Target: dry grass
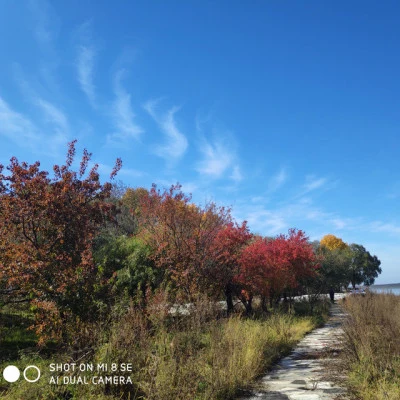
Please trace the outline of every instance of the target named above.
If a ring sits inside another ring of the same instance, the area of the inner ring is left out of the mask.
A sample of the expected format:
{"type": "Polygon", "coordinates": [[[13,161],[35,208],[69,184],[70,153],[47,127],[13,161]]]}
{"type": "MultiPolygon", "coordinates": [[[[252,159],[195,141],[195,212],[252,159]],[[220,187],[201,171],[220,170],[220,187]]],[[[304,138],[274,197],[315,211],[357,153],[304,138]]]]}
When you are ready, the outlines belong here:
{"type": "Polygon", "coordinates": [[[347,383],[354,398],[366,400],[400,400],[400,297],[389,294],[371,294],[364,296],[350,296],[344,303],[349,316],[348,320],[344,327],[344,350],[342,354],[342,366],[348,373],[347,383]]]}
{"type": "MultiPolygon", "coordinates": [[[[153,314],[145,315],[139,310],[133,307],[116,319],[91,360],[96,363],[112,363],[129,362],[133,364],[135,370],[129,375],[133,381],[133,385],[123,386],[66,385],[62,387],[49,386],[49,374],[44,373],[43,380],[34,385],[26,384],[13,385],[0,395],[5,399],[95,399],[198,400],[234,399],[240,388],[244,388],[251,383],[277,359],[287,352],[309,331],[315,327],[316,319],[312,317],[296,317],[285,314],[274,314],[264,319],[248,319],[237,316],[226,318],[216,317],[217,313],[209,303],[198,302],[190,316],[173,317],[162,311],[163,307],[156,307],[153,314]]],[[[46,365],[53,361],[36,359],[34,363],[42,365],[45,373],[46,365]]]]}
{"type": "MultiPolygon", "coordinates": [[[[115,360],[121,357],[117,354],[123,354],[123,359],[134,359],[135,365],[139,366],[136,376],[136,395],[149,400],[164,399],[185,400],[189,399],[204,400],[233,398],[239,389],[248,385],[279,357],[288,350],[309,331],[315,326],[312,318],[296,318],[286,315],[274,315],[264,320],[251,320],[235,316],[228,319],[216,319],[203,312],[202,314],[194,312],[192,316],[172,321],[166,319],[162,324],[158,319],[158,325],[153,327],[153,333],[149,336],[140,334],[134,336],[127,334],[138,327],[138,317],[126,319],[108,343],[108,357],[115,360]]],[[[141,332],[149,332],[144,328],[141,332]]]]}

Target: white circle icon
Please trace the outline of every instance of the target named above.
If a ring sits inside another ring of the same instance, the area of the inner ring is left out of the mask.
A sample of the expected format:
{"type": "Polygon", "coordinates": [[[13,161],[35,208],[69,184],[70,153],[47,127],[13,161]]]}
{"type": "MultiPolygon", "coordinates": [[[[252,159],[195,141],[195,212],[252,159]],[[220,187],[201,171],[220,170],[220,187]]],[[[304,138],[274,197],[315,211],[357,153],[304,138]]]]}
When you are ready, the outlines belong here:
{"type": "Polygon", "coordinates": [[[19,370],[16,366],[10,365],[6,367],[3,372],[3,376],[6,381],[11,383],[13,382],[15,382],[19,379],[20,375],[20,371],[19,370]]]}
{"type": "Polygon", "coordinates": [[[24,370],[23,375],[26,381],[32,383],[37,382],[40,378],[41,374],[40,370],[37,366],[33,365],[28,365],[24,370]],[[37,377],[35,379],[31,379],[27,378],[26,373],[29,369],[35,369],[37,372],[37,377]]]}

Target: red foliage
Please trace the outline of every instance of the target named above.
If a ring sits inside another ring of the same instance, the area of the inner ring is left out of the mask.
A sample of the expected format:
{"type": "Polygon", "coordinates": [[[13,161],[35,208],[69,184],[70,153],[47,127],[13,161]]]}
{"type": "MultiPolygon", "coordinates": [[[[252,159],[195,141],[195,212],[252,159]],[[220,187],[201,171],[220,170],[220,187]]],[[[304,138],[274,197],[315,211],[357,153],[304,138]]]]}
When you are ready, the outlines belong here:
{"type": "Polygon", "coordinates": [[[252,236],[247,226],[246,220],[241,226],[236,223],[230,222],[220,230],[216,236],[211,248],[211,253],[212,261],[208,270],[208,273],[213,281],[217,282],[220,286],[224,287],[235,279],[239,272],[239,262],[243,248],[248,243],[252,236]]]}
{"type": "Polygon", "coordinates": [[[240,260],[241,268],[237,279],[246,289],[254,294],[259,294],[267,297],[274,293],[281,293],[284,289],[297,287],[301,279],[308,276],[312,276],[315,272],[317,267],[317,261],[311,245],[303,231],[291,229],[288,236],[280,235],[274,239],[269,239],[258,237],[244,249],[240,260]]]}
{"type": "MultiPolygon", "coordinates": [[[[0,228],[0,277],[9,293],[16,299],[27,296],[38,306],[42,304],[49,308],[49,302],[54,304],[62,318],[66,313],[91,315],[88,307],[96,272],[94,266],[91,249],[92,241],[105,219],[111,215],[112,206],[104,201],[110,196],[111,183],[100,184],[96,164],[88,173],[87,177],[83,179],[87,169],[91,154],[85,150],[80,165],[79,174],[71,170],[75,152],[75,140],[69,144],[66,165],[54,165],[55,178],[49,179],[47,171],[40,170],[40,162],[29,165],[25,162],[20,163],[14,156],[8,168],[9,174],[3,174],[3,166],[0,166],[0,213],[2,222],[0,228]]],[[[122,166],[119,158],[111,175],[114,176],[122,166]]]]}
{"type": "Polygon", "coordinates": [[[161,192],[154,184],[148,196],[142,196],[141,210],[140,214],[141,222],[141,235],[153,249],[153,258],[158,266],[165,269],[177,288],[190,299],[196,294],[206,288],[205,277],[210,250],[215,238],[222,227],[230,221],[230,210],[223,207],[218,207],[213,203],[209,203],[204,208],[191,203],[191,197],[184,194],[179,184],[161,192]]]}

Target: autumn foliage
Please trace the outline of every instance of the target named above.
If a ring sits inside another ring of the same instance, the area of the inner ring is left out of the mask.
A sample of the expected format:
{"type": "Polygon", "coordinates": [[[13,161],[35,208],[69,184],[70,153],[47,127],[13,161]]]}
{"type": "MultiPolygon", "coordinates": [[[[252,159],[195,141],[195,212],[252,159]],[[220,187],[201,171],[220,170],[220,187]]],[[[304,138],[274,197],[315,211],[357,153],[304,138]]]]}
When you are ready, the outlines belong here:
{"type": "MultiPolygon", "coordinates": [[[[94,316],[92,299],[96,276],[96,270],[92,256],[92,241],[105,220],[112,215],[112,206],[105,201],[110,195],[111,183],[100,184],[97,164],[86,174],[91,154],[84,150],[78,173],[71,169],[75,154],[75,140],[69,144],[65,166],[54,165],[54,178],[50,178],[48,172],[41,170],[39,161],[29,166],[26,162],[20,163],[16,158],[12,158],[7,175],[3,173],[4,166],[0,166],[0,213],[1,217],[0,236],[0,277],[3,284],[3,294],[8,294],[8,301],[21,301],[28,299],[36,309],[41,322],[37,327],[40,332],[45,332],[46,314],[51,321],[51,326],[62,325],[71,315],[84,319],[89,319],[94,316]]],[[[111,179],[121,167],[121,161],[117,160],[111,179]]]]}
{"type": "Polygon", "coordinates": [[[335,237],[337,236],[330,234],[326,234],[321,240],[320,244],[325,247],[329,250],[343,250],[347,248],[348,246],[341,238],[335,237]]]}
{"type": "MultiPolygon", "coordinates": [[[[72,169],[75,153],[76,140],[69,144],[65,165],[54,165],[54,176],[41,169],[39,161],[31,165],[13,158],[6,170],[0,165],[0,299],[3,303],[29,301],[36,317],[36,331],[42,340],[52,337],[68,343],[67,326],[76,326],[96,320],[102,311],[105,316],[117,302],[131,301],[144,311],[157,299],[166,299],[181,303],[192,302],[204,296],[213,302],[225,299],[228,313],[234,312],[234,301],[241,301],[247,313],[251,313],[253,298],[260,298],[262,309],[266,311],[284,296],[301,292],[310,281],[319,282],[327,277],[333,282],[339,274],[342,283],[346,278],[346,272],[338,274],[330,256],[349,247],[340,239],[328,234],[322,239],[319,250],[315,249],[303,231],[294,229],[273,238],[252,234],[245,220],[242,224],[235,221],[229,208],[217,206],[213,201],[199,206],[176,185],[162,190],[153,185],[150,190],[142,188],[118,190],[109,183],[101,184],[97,164],[88,170],[91,154],[84,150],[78,172],[72,169]]],[[[358,256],[352,258],[352,281],[366,280],[370,283],[380,271],[378,261],[358,246],[358,256]]],[[[111,180],[122,166],[118,158],[110,177],[111,180]]]]}
{"type": "Polygon", "coordinates": [[[240,273],[236,280],[241,283],[248,294],[255,294],[272,299],[286,290],[297,288],[303,278],[313,276],[316,272],[318,265],[317,259],[309,242],[304,232],[291,229],[287,235],[280,235],[273,239],[258,237],[244,249],[240,262],[240,273]]]}
{"type": "Polygon", "coordinates": [[[140,229],[138,234],[153,248],[153,258],[157,266],[165,270],[172,283],[178,290],[180,296],[187,299],[192,299],[196,294],[205,289],[209,282],[209,268],[210,250],[221,229],[229,223],[231,218],[229,210],[211,203],[201,207],[191,203],[191,198],[182,192],[180,185],[174,185],[168,190],[160,191],[154,184],[148,196],[141,196],[140,210],[140,229]]]}

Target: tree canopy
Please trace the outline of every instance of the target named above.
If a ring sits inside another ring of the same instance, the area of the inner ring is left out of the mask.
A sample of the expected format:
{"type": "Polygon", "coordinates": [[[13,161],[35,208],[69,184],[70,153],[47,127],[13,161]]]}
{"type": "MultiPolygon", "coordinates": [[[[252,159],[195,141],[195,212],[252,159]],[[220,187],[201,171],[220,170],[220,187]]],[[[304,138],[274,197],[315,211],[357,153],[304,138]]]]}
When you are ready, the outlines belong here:
{"type": "MultiPolygon", "coordinates": [[[[54,176],[51,180],[48,172],[40,169],[40,162],[30,165],[25,162],[19,162],[14,156],[7,168],[8,174],[3,173],[4,167],[0,165],[0,214],[1,218],[0,235],[0,278],[4,282],[9,301],[26,298],[39,309],[53,310],[53,317],[62,320],[71,314],[88,319],[93,313],[91,298],[96,277],[96,270],[92,255],[92,242],[106,219],[112,216],[113,206],[105,201],[110,195],[111,183],[100,184],[97,164],[86,174],[91,156],[85,148],[78,172],[72,170],[76,141],[72,141],[69,146],[65,165],[53,166],[54,176]]],[[[121,167],[121,160],[118,159],[110,177],[113,178],[121,167]]]]}
{"type": "MultiPolygon", "coordinates": [[[[229,314],[234,309],[234,297],[242,302],[248,313],[252,311],[253,297],[260,296],[264,310],[269,299],[270,306],[284,294],[307,290],[319,293],[326,288],[359,283],[372,284],[381,271],[379,259],[368,252],[363,246],[355,244],[350,246],[332,234],[323,237],[321,243],[311,242],[303,231],[294,229],[273,238],[252,234],[246,221],[238,223],[233,217],[229,208],[218,206],[213,202],[197,206],[178,184],[162,190],[155,185],[149,190],[142,188],[127,188],[122,185],[101,184],[97,164],[88,170],[91,155],[85,148],[78,171],[73,170],[76,140],[69,144],[66,164],[53,166],[54,176],[41,169],[39,161],[31,165],[12,158],[5,174],[0,165],[0,288],[3,301],[29,301],[34,309],[37,317],[36,330],[43,337],[65,337],[66,327],[82,321],[95,321],[101,309],[110,310],[120,299],[129,298],[138,307],[146,309],[149,297],[165,293],[175,301],[188,302],[201,295],[214,301],[225,298],[229,314]]],[[[118,158],[110,178],[114,178],[122,164],[118,158]]]]}
{"type": "Polygon", "coordinates": [[[320,244],[330,250],[337,250],[335,249],[343,250],[347,248],[348,246],[343,240],[331,234],[326,234],[321,240],[320,244]]]}
{"type": "Polygon", "coordinates": [[[378,276],[382,271],[380,266],[381,262],[375,255],[373,257],[362,245],[356,244],[350,244],[351,253],[351,257],[349,279],[354,289],[358,283],[359,284],[372,285],[378,276]]]}

